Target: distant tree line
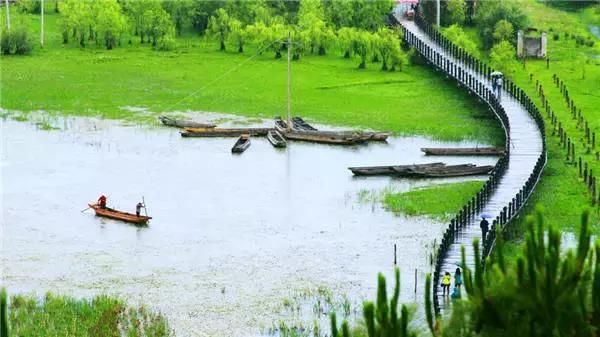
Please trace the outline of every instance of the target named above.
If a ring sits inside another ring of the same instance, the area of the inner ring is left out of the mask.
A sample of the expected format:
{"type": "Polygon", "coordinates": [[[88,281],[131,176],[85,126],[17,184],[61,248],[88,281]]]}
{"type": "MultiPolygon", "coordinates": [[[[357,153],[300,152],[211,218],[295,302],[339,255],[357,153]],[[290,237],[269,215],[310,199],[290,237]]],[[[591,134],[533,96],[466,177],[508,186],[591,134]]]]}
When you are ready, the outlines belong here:
{"type": "MultiPolygon", "coordinates": [[[[63,44],[76,43],[82,48],[92,44],[101,45],[110,50],[121,45],[124,40],[130,44],[135,37],[142,44],[146,43],[159,50],[169,50],[176,46],[175,38],[185,33],[195,33],[213,40],[218,44],[219,50],[224,51],[231,49],[243,53],[248,43],[256,45],[261,53],[269,51],[278,59],[289,47],[293,53],[293,59],[297,60],[306,54],[324,55],[337,51],[346,58],[355,57],[360,60],[358,68],[365,68],[368,61],[381,62],[381,70],[401,70],[408,61],[407,54],[401,48],[401,31],[388,27],[388,17],[394,5],[394,0],[300,0],[296,1],[276,0],[219,0],[215,1],[191,0],[55,0],[52,4],[55,11],[60,13],[60,26],[63,44]],[[291,35],[292,45],[287,44],[287,35],[291,35]]],[[[41,0],[23,0],[18,3],[23,12],[35,14],[40,12],[41,0]]]]}

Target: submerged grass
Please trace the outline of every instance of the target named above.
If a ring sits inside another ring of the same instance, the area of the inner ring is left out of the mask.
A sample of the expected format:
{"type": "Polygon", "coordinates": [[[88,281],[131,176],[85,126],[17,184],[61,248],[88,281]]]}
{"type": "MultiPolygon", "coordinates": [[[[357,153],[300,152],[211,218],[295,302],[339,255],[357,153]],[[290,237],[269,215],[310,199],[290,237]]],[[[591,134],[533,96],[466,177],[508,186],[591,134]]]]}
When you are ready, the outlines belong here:
{"type": "Polygon", "coordinates": [[[11,336],[43,337],[48,336],[76,336],[80,337],[105,336],[150,337],[164,337],[172,335],[165,317],[151,312],[143,306],[136,308],[128,308],[121,300],[105,296],[98,296],[90,300],[82,299],[76,299],[64,296],[59,296],[48,293],[41,299],[26,295],[12,295],[8,308],[10,313],[9,318],[11,336]]]}
{"type": "MultiPolygon", "coordinates": [[[[265,118],[286,114],[286,63],[284,59],[275,60],[270,52],[258,54],[255,46],[248,46],[246,53],[219,52],[213,42],[194,36],[179,37],[177,50],[169,52],[158,52],[138,43],[137,39],[110,51],[92,45],[84,49],[69,45],[61,45],[58,14],[49,14],[46,18],[46,45],[44,49],[36,48],[31,56],[20,57],[4,56],[0,59],[2,74],[0,81],[1,107],[8,109],[31,111],[38,110],[55,111],[70,115],[95,116],[139,122],[156,122],[157,113],[177,111],[211,111],[265,118]],[[122,107],[145,107],[149,111],[133,111],[122,107]]],[[[367,70],[358,70],[356,60],[346,60],[333,51],[327,56],[306,56],[292,65],[292,113],[318,122],[360,128],[369,128],[409,135],[425,135],[444,140],[476,140],[496,144],[503,144],[503,134],[497,123],[476,99],[443,78],[427,67],[417,65],[407,66],[403,72],[381,72],[379,64],[369,64],[367,70]]],[[[35,37],[38,30],[39,16],[14,13],[14,22],[23,21],[30,26],[35,37]]]]}
{"type": "Polygon", "coordinates": [[[454,183],[438,184],[419,188],[404,192],[397,192],[391,186],[380,191],[376,191],[361,190],[358,194],[358,200],[362,203],[382,203],[384,208],[397,214],[403,214],[411,216],[426,216],[443,221],[451,219],[462,206],[474,196],[483,186],[484,182],[479,180],[454,183]]]}

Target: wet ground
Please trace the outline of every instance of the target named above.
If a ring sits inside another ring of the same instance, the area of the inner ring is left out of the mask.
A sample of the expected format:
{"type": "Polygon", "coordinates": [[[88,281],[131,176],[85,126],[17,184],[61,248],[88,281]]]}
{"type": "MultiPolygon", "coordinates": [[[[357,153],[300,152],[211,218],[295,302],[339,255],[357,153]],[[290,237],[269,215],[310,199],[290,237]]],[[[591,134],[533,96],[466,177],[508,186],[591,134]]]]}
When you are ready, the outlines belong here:
{"type": "MultiPolygon", "coordinates": [[[[10,291],[42,294],[47,291],[82,297],[105,293],[121,296],[133,304],[143,303],[166,314],[178,336],[258,336],[284,320],[296,325],[312,325],[315,318],[291,309],[300,298],[336,297],[331,302],[342,302],[337,309],[350,307],[358,313],[361,300],[375,297],[377,271],[392,276],[394,243],[398,245],[398,263],[402,273],[402,302],[420,301],[432,241],[440,235],[443,225],[423,218],[396,217],[380,208],[358,202],[359,191],[380,189],[390,186],[401,191],[433,182],[383,178],[353,178],[348,166],[421,163],[430,162],[493,164],[496,158],[425,158],[418,148],[456,145],[473,146],[473,143],[443,143],[420,137],[393,138],[388,142],[346,148],[292,142],[286,150],[275,150],[265,139],[255,138],[247,152],[234,156],[229,151],[235,139],[182,139],[175,128],[124,126],[111,121],[77,118],[57,118],[43,123],[59,130],[42,130],[30,122],[2,121],[2,191],[1,262],[2,282],[10,291]],[[91,211],[80,212],[101,194],[107,195],[109,206],[129,211],[144,197],[152,220],[146,229],[114,221],[95,217],[91,211]],[[416,268],[420,293],[414,294],[416,268]]],[[[206,115],[221,122],[235,123],[237,117],[206,115]]],[[[317,311],[316,316],[326,323],[326,317],[317,311]]],[[[442,179],[434,182],[449,182],[457,179],[442,179]]]]}

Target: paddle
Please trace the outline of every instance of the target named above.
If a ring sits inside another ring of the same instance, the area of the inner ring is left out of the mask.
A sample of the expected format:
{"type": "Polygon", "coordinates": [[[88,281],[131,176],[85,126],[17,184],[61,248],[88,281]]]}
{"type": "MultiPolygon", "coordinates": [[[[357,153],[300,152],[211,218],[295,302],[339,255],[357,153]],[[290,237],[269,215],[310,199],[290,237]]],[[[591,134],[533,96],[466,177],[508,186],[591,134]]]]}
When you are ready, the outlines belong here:
{"type": "Polygon", "coordinates": [[[145,201],[144,196],[142,196],[144,209],[145,215],[148,216],[147,211],[146,205],[145,201]]]}
{"type": "Polygon", "coordinates": [[[92,207],[88,207],[80,212],[82,212],[82,213],[91,208],[92,207]]]}

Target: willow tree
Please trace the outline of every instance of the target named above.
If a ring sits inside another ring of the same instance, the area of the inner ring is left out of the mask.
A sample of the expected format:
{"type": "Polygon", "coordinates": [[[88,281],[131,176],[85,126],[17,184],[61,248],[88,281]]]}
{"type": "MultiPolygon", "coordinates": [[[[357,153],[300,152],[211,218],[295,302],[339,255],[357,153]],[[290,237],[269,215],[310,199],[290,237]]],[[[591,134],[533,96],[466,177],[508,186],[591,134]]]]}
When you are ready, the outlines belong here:
{"type": "Polygon", "coordinates": [[[246,42],[247,38],[249,34],[247,30],[243,27],[242,22],[236,19],[231,19],[229,23],[229,28],[230,32],[229,37],[235,44],[238,48],[238,53],[244,53],[244,46],[246,42]]]}
{"type": "Polygon", "coordinates": [[[112,49],[120,39],[121,34],[126,31],[126,20],[122,13],[121,7],[117,0],[103,0],[98,6],[97,10],[96,25],[96,30],[103,38],[105,46],[108,50],[112,49]]]}
{"type": "Polygon", "coordinates": [[[369,55],[373,49],[373,39],[372,34],[367,31],[359,30],[353,36],[353,43],[354,53],[358,55],[360,59],[359,69],[366,69],[366,62],[369,55]]]}
{"type": "Polygon", "coordinates": [[[209,20],[207,32],[212,36],[216,38],[219,42],[220,46],[219,50],[224,51],[226,50],[225,42],[226,42],[230,33],[230,23],[231,19],[229,15],[225,9],[219,8],[215,13],[209,20]]]}

